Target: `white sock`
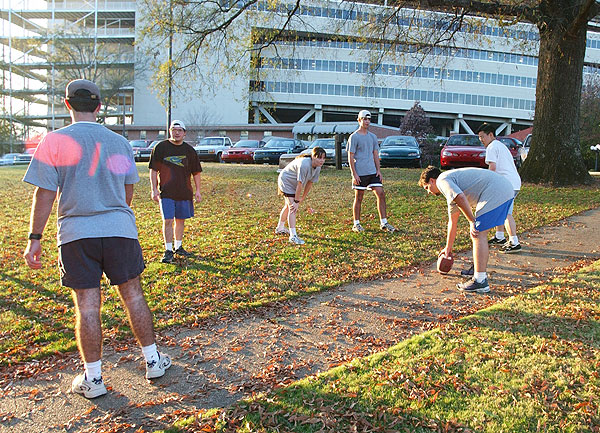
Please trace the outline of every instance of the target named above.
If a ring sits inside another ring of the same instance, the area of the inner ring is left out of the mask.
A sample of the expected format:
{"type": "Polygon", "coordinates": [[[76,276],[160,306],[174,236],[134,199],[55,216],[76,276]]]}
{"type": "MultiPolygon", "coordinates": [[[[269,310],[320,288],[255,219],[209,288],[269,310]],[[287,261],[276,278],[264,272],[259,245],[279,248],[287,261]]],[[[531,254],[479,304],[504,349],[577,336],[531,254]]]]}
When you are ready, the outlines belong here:
{"type": "Polygon", "coordinates": [[[486,272],[475,272],[474,275],[475,280],[480,283],[484,281],[487,277],[487,276],[486,272]]]}
{"type": "Polygon", "coordinates": [[[512,245],[518,245],[518,243],[519,245],[518,236],[511,236],[510,235],[509,240],[512,245]]]}
{"type": "Polygon", "coordinates": [[[98,361],[90,363],[84,363],[85,375],[86,379],[89,380],[96,379],[101,377],[101,364],[102,364],[101,360],[98,360],[98,361]]]}
{"type": "Polygon", "coordinates": [[[505,239],[505,235],[503,231],[496,231],[495,236],[497,239],[501,240],[505,239]]]}
{"type": "Polygon", "coordinates": [[[277,226],[276,230],[283,230],[285,227],[285,222],[279,221],[278,225],[277,226]]]}
{"type": "Polygon", "coordinates": [[[174,245],[175,250],[177,250],[180,246],[181,248],[182,242],[182,240],[175,240],[174,245]]]}
{"type": "Polygon", "coordinates": [[[360,224],[360,220],[354,220],[354,225],[359,225],[360,224]]]}
{"type": "Polygon", "coordinates": [[[296,230],[296,228],[291,228],[289,229],[290,231],[290,237],[296,236],[297,235],[296,230]]]}
{"type": "Polygon", "coordinates": [[[384,218],[380,220],[380,224],[381,226],[385,225],[388,221],[387,222],[387,218],[384,218]]]}
{"type": "Polygon", "coordinates": [[[153,361],[158,361],[159,357],[156,344],[155,343],[153,344],[148,346],[142,347],[142,352],[146,362],[149,363],[153,361]]]}
{"type": "Polygon", "coordinates": [[[166,243],[165,241],[165,250],[173,251],[173,244],[171,243],[166,243]]]}

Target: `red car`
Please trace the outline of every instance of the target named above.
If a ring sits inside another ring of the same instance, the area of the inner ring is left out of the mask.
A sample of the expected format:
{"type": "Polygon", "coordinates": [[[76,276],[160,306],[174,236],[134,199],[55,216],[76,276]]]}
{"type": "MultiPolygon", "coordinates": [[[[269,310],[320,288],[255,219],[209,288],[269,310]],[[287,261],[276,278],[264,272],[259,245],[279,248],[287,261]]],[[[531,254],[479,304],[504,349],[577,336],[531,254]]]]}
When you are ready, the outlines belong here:
{"type": "Polygon", "coordinates": [[[499,136],[495,137],[500,141],[505,144],[510,151],[513,157],[513,159],[517,168],[520,168],[522,162],[520,156],[519,150],[523,147],[523,143],[519,140],[515,138],[506,136],[499,136]]]}
{"type": "Polygon", "coordinates": [[[473,134],[457,134],[451,136],[444,145],[441,151],[440,160],[442,170],[443,169],[465,167],[474,167],[487,168],[485,161],[486,151],[478,136],[473,134]]]}
{"type": "Polygon", "coordinates": [[[221,157],[224,163],[225,162],[253,163],[254,162],[253,158],[255,150],[264,146],[265,142],[261,140],[240,140],[232,147],[223,151],[221,157]]]}

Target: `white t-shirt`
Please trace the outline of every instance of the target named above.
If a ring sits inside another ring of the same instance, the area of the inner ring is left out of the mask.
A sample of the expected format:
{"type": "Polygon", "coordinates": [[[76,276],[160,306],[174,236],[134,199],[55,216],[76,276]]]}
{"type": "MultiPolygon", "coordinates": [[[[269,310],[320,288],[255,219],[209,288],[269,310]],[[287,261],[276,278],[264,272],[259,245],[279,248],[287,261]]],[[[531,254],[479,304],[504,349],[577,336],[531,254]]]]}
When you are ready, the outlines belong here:
{"type": "Polygon", "coordinates": [[[521,180],[516,168],[512,155],[506,145],[498,140],[493,140],[487,147],[485,161],[488,165],[492,162],[496,164],[496,172],[506,178],[511,184],[514,190],[516,191],[520,190],[521,184],[521,180]]]}

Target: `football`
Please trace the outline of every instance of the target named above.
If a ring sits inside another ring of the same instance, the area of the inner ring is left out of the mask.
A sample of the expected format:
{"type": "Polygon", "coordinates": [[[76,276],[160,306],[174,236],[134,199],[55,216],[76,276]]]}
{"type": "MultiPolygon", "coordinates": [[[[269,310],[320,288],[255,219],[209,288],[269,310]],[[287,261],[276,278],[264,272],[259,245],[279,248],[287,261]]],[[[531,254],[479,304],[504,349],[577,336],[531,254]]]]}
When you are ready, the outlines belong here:
{"type": "Polygon", "coordinates": [[[437,271],[440,273],[444,274],[448,273],[451,269],[453,265],[455,259],[451,256],[446,256],[445,254],[441,253],[438,258],[437,263],[437,271]]]}

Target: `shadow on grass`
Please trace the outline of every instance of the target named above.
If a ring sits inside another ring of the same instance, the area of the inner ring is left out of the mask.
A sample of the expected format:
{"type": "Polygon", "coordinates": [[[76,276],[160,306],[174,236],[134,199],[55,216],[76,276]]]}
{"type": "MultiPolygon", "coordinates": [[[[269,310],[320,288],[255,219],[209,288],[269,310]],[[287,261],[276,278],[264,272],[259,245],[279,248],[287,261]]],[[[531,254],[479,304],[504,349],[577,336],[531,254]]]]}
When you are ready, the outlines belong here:
{"type": "Polygon", "coordinates": [[[275,398],[242,403],[228,410],[224,418],[225,423],[223,431],[238,431],[237,429],[249,428],[253,431],[270,430],[308,433],[327,431],[331,432],[408,431],[416,433],[438,431],[470,431],[469,426],[456,420],[428,417],[414,410],[397,407],[390,407],[388,401],[374,398],[365,390],[365,401],[358,395],[344,396],[339,393],[332,393],[314,389],[300,391],[296,388],[289,393],[285,390],[277,393],[275,398]]]}
{"type": "MultiPolygon", "coordinates": [[[[36,309],[29,308],[23,304],[30,301],[25,295],[16,300],[13,295],[0,294],[0,305],[3,310],[12,312],[16,315],[22,317],[29,322],[42,325],[49,330],[56,332],[60,329],[64,332],[65,328],[62,326],[58,328],[53,320],[56,311],[50,310],[45,310],[47,314],[44,314],[44,310],[40,308],[36,309]]],[[[42,285],[33,284],[29,281],[18,278],[0,271],[0,277],[3,281],[11,283],[28,291],[28,296],[35,299],[44,298],[42,302],[51,302],[59,308],[73,309],[73,303],[71,297],[62,293],[48,289],[42,285]]],[[[34,327],[28,326],[29,331],[34,327]]]]}

